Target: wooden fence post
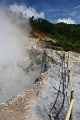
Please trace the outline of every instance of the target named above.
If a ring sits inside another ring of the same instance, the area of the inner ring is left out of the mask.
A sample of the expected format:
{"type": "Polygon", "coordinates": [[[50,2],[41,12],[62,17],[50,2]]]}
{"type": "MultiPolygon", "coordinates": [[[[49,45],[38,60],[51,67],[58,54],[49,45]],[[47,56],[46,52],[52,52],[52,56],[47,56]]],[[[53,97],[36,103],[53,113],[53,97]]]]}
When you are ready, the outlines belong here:
{"type": "Polygon", "coordinates": [[[68,83],[70,83],[70,70],[68,70],[68,83]]]}
{"type": "Polygon", "coordinates": [[[68,53],[67,64],[67,69],[69,69],[69,55],[68,53]]]}
{"type": "MultiPolygon", "coordinates": [[[[70,102],[73,98],[74,100],[74,91],[72,89],[71,94],[70,102]]],[[[70,116],[70,120],[73,120],[73,106],[71,112],[70,116]]]]}

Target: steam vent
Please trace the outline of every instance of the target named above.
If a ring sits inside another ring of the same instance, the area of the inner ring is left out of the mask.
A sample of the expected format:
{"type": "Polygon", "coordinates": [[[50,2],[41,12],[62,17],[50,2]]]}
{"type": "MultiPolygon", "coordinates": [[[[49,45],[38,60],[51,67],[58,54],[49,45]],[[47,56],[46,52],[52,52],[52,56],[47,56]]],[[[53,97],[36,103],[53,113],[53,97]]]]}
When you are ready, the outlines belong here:
{"type": "Polygon", "coordinates": [[[34,42],[38,40],[37,39],[31,38],[28,40],[32,42],[27,46],[26,44],[25,48],[27,52],[26,54],[26,58],[21,61],[19,63],[17,68],[8,66],[4,66],[2,73],[3,72],[7,74],[7,76],[8,76],[10,72],[10,78],[5,81],[5,77],[1,76],[1,72],[0,75],[0,104],[0,120],[65,120],[66,115],[70,105],[70,94],[71,90],[75,90],[74,97],[75,100],[74,105],[74,115],[73,113],[74,120],[80,120],[80,106],[79,108],[80,102],[80,91],[79,93],[80,84],[79,80],[80,76],[80,54],[71,52],[65,52],[62,50],[53,50],[50,48],[45,48],[41,46],[40,46],[38,42],[34,42]],[[13,76],[11,72],[14,68],[16,73],[15,75],[17,76],[13,76]],[[8,68],[8,71],[5,70],[8,68]],[[70,83],[69,81],[70,78],[70,83]]]}

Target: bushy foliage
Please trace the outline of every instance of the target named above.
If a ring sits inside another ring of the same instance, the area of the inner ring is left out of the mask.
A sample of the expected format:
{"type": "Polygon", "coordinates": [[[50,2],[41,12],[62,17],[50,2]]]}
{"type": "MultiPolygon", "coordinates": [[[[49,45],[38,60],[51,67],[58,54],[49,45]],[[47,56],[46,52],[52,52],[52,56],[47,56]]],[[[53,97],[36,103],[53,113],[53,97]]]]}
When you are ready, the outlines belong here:
{"type": "Polygon", "coordinates": [[[64,50],[69,51],[69,50],[73,51],[78,52],[80,53],[80,24],[69,24],[61,23],[53,24],[47,20],[45,19],[40,18],[36,19],[30,18],[30,23],[33,29],[38,31],[41,32],[45,33],[46,35],[52,38],[57,40],[57,41],[56,45],[64,48],[64,50]]]}

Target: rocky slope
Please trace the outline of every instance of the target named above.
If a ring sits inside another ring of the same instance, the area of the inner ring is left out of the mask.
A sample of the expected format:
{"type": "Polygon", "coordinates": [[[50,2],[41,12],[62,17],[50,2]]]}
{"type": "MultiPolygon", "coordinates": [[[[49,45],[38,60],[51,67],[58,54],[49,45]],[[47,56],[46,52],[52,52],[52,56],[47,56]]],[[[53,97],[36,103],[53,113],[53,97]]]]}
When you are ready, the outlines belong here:
{"type": "MultiPolygon", "coordinates": [[[[37,46],[33,46],[30,50],[29,48],[30,57],[29,55],[30,61],[27,57],[25,60],[25,65],[24,63],[23,68],[28,74],[30,71],[31,75],[32,73],[35,69],[35,68],[39,68],[35,70],[38,70],[40,67],[40,75],[36,73],[36,78],[32,87],[29,89],[25,91],[20,93],[16,96],[7,102],[0,105],[0,120],[53,120],[55,119],[64,120],[69,106],[70,93],[71,89],[74,89],[75,93],[74,115],[74,119],[79,120],[80,116],[80,109],[79,107],[80,103],[79,90],[80,84],[79,80],[80,76],[80,54],[71,52],[65,52],[65,68],[67,68],[67,64],[66,64],[68,56],[68,53],[70,57],[69,64],[69,69],[70,69],[72,74],[71,79],[71,83],[73,84],[69,84],[69,88],[67,89],[65,86],[64,94],[63,93],[63,86],[61,78],[62,68],[62,56],[64,52],[60,51],[53,50],[51,49],[41,48],[37,46]],[[28,66],[26,66],[26,63],[29,62],[28,66]],[[65,95],[67,90],[67,95],[63,96],[65,95]],[[64,105],[63,103],[64,100],[64,105]],[[62,106],[62,110],[61,108],[62,106]]],[[[68,79],[66,74],[66,81],[68,79]]],[[[66,87],[66,83],[65,81],[65,85],[66,87]]]]}

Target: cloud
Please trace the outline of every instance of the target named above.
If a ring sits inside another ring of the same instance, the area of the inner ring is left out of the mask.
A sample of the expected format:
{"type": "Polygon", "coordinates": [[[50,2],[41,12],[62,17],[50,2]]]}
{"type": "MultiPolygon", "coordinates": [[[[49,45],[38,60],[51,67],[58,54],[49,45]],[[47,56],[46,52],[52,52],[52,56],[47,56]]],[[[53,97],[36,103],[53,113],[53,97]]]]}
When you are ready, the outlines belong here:
{"type": "Polygon", "coordinates": [[[73,12],[68,15],[74,16],[77,12],[78,11],[76,11],[73,12]]]}
{"type": "Polygon", "coordinates": [[[77,6],[73,8],[77,8],[76,9],[80,8],[80,5],[77,6]]]}
{"type": "Polygon", "coordinates": [[[57,21],[57,23],[62,22],[69,24],[75,24],[75,21],[70,18],[66,19],[61,19],[60,17],[57,21]]]}
{"type": "Polygon", "coordinates": [[[14,5],[10,5],[9,8],[10,11],[19,13],[20,12],[24,13],[22,14],[25,15],[25,12],[27,17],[31,17],[34,16],[34,18],[44,18],[44,12],[42,12],[38,13],[34,8],[25,6],[26,5],[22,5],[12,4],[14,5]]]}

